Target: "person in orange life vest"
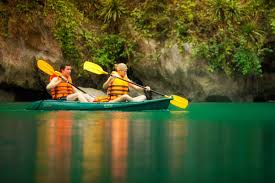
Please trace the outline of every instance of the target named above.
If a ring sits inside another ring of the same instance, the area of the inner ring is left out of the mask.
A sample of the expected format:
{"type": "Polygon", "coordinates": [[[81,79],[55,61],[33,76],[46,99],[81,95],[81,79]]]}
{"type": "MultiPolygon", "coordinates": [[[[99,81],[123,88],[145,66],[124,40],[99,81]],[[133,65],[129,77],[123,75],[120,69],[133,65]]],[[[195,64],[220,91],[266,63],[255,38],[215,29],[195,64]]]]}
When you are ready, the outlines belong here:
{"type": "Polygon", "coordinates": [[[84,94],[77,91],[77,89],[68,83],[68,82],[72,83],[71,74],[71,66],[67,64],[62,64],[60,67],[60,71],[62,75],[62,79],[59,77],[55,75],[51,76],[50,81],[50,83],[46,86],[47,90],[50,90],[51,92],[52,98],[55,100],[66,100],[71,101],[78,100],[81,102],[93,102],[94,100],[95,99],[87,94],[84,94]]]}
{"type": "MultiPolygon", "coordinates": [[[[103,85],[103,89],[107,89],[107,93],[109,97],[109,102],[117,102],[136,101],[142,101],[146,100],[146,96],[144,95],[139,96],[135,97],[134,98],[128,95],[129,89],[129,87],[139,91],[144,91],[144,89],[140,87],[117,78],[113,77],[114,76],[130,81],[127,76],[127,67],[124,63],[120,63],[116,65],[116,71],[113,71],[108,79],[103,85]]],[[[145,90],[150,91],[150,87],[146,85],[145,90]]]]}

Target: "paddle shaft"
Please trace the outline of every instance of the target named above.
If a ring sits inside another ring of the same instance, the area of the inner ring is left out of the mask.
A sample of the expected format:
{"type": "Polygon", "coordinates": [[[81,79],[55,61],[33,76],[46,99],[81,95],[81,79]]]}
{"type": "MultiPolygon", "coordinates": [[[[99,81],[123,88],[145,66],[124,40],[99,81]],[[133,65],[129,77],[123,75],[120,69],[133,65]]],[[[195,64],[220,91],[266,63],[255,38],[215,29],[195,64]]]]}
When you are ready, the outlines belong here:
{"type": "MultiPolygon", "coordinates": [[[[144,89],[145,89],[147,88],[143,86],[138,84],[131,81],[126,80],[119,77],[115,76],[111,74],[110,76],[117,78],[124,81],[135,85],[140,87],[144,89]]],[[[158,94],[162,96],[168,96],[164,94],[163,94],[151,89],[150,91],[154,93],[158,94]]]]}

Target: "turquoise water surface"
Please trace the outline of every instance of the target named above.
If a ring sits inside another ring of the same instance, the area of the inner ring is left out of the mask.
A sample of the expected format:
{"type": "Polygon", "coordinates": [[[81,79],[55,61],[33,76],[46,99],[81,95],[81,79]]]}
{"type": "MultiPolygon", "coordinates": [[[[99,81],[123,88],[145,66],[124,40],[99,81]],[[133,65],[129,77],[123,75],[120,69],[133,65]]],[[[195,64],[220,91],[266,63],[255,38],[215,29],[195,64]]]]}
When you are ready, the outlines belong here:
{"type": "Polygon", "coordinates": [[[246,182],[275,182],[275,103],[191,103],[187,111],[113,112],[57,111],[48,112],[44,111],[25,111],[26,103],[2,103],[0,107],[0,183],[7,183],[33,182],[40,183],[52,182],[61,183],[69,182],[74,183],[110,182],[121,183],[126,182],[133,183],[152,182],[169,183],[177,182],[181,183],[246,182]]]}

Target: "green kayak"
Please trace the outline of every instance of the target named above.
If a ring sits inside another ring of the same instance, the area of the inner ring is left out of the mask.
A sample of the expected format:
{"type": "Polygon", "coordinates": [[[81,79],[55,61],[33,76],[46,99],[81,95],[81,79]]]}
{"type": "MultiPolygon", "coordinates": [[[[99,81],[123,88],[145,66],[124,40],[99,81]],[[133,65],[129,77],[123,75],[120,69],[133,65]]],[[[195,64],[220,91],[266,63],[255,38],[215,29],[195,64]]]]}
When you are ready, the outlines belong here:
{"type": "Polygon", "coordinates": [[[30,104],[27,108],[29,110],[45,110],[49,111],[54,110],[73,110],[94,111],[110,110],[117,111],[135,111],[156,110],[167,110],[169,106],[171,98],[162,98],[160,99],[148,100],[140,102],[128,102],[106,103],[86,103],[71,101],[46,100],[44,100],[36,101],[30,104]]]}

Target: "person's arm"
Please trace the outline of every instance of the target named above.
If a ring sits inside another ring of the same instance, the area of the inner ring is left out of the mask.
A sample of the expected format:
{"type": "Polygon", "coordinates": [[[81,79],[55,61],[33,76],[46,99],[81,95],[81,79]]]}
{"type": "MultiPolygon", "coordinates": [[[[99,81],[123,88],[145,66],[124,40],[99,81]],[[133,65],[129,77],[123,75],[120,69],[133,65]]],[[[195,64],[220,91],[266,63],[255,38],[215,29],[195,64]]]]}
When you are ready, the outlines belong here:
{"type": "Polygon", "coordinates": [[[73,93],[77,93],[79,91],[73,86],[72,85],[73,91],[73,93]]]}
{"type": "Polygon", "coordinates": [[[58,77],[54,77],[46,87],[47,90],[50,90],[54,88],[63,81],[60,79],[59,81],[58,77]]]}
{"type": "Polygon", "coordinates": [[[103,84],[103,89],[107,89],[110,83],[113,82],[114,78],[115,77],[110,76],[107,81],[103,84]]]}
{"type": "Polygon", "coordinates": [[[118,75],[114,72],[112,72],[110,77],[108,79],[103,85],[103,89],[107,89],[109,85],[109,84],[113,82],[116,76],[117,77],[119,77],[119,75],[118,75]],[[113,77],[114,75],[115,77],[113,77]]]}
{"type": "MultiPolygon", "coordinates": [[[[131,83],[129,83],[129,86],[134,89],[138,91],[142,91],[145,90],[150,91],[151,90],[149,86],[145,86],[145,88],[140,87],[131,83]]],[[[128,80],[132,82],[134,81],[128,80]]]]}

